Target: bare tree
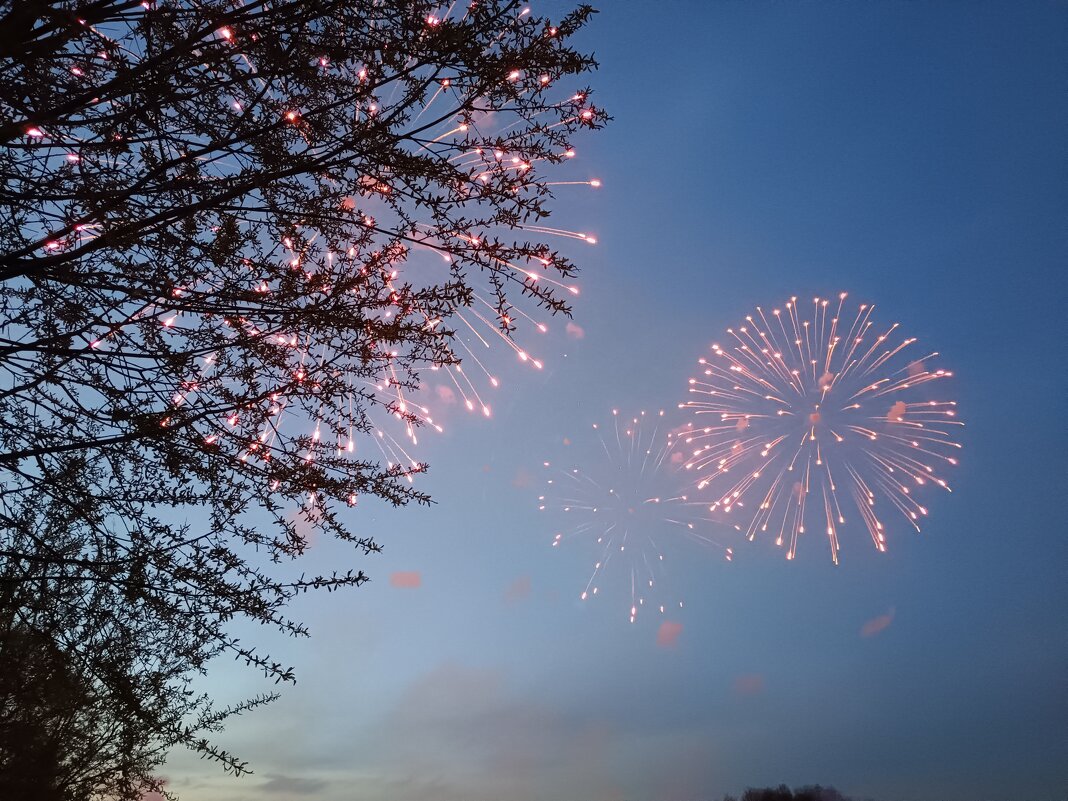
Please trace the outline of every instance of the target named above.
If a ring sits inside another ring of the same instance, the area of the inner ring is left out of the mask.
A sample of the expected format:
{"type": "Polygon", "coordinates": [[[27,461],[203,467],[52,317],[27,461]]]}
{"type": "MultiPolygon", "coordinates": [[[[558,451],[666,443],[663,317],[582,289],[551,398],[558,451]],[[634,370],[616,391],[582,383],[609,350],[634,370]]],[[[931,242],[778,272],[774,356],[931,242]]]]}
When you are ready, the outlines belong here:
{"type": "MultiPolygon", "coordinates": [[[[544,226],[553,189],[546,170],[572,157],[571,134],[605,120],[585,89],[560,91],[559,83],[596,65],[566,43],[593,13],[584,6],[554,24],[507,0],[443,6],[406,0],[52,0],[0,2],[0,552],[8,585],[3,612],[15,645],[51,641],[71,664],[93,663],[95,642],[62,634],[93,619],[107,598],[117,631],[132,642],[156,630],[184,645],[162,683],[175,688],[217,653],[231,651],[277,680],[292,680],[292,671],[230,636],[226,624],[239,615],[301,636],[307,631],[283,611],[296,593],[361,584],[367,578],[357,568],[324,576],[289,578],[271,566],[303,554],[309,529],[347,541],[364,553],[380,548],[375,539],[347,528],[339,512],[366,494],[397,504],[428,501],[408,480],[425,467],[407,455],[404,433],[427,421],[417,395],[426,370],[450,372],[463,394],[478,403],[478,391],[459,363],[469,350],[460,330],[511,343],[517,320],[536,307],[566,315],[572,264],[541,239],[566,232],[544,226]],[[382,418],[400,426],[397,437],[368,437],[382,418]],[[44,581],[37,602],[17,588],[44,581]]],[[[164,742],[176,733],[173,712],[191,712],[174,696],[148,715],[164,742]]]]}

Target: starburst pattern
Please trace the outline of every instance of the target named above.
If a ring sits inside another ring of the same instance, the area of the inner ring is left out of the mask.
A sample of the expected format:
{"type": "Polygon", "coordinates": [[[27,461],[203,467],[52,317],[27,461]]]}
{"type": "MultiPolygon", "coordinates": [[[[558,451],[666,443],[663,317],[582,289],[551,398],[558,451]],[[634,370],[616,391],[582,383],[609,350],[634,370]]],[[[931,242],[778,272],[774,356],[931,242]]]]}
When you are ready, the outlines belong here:
{"type": "Polygon", "coordinates": [[[542,463],[547,473],[544,492],[538,497],[539,509],[558,515],[562,524],[553,537],[554,548],[571,538],[595,541],[597,557],[580,597],[584,601],[601,594],[609,572],[615,577],[609,580],[625,584],[629,592],[628,617],[632,623],[643,609],[653,607],[663,614],[670,608],[682,607],[682,600],[667,601],[659,591],[666,555],[680,539],[687,539],[720,549],[729,562],[734,552],[709,536],[710,517],[706,504],[691,499],[685,492],[685,474],[680,470],[682,459],[675,433],[665,430],[664,411],[624,418],[614,409],[610,425],[592,425],[599,457],[582,467],[561,468],[549,462],[542,463]]]}
{"type": "Polygon", "coordinates": [[[931,398],[930,390],[953,374],[934,365],[938,352],[917,353],[916,338],[901,338],[896,323],[880,327],[874,320],[874,305],[861,304],[852,319],[844,318],[845,292],[836,301],[815,297],[809,309],[799,307],[796,297],[769,312],[758,306],[740,327],[727,329],[728,344],[712,344],[712,357],[699,359],[701,374],[688,382],[692,399],[679,406],[695,415],[683,439],[689,447],[686,469],[696,475],[696,489],[716,493],[708,509],[746,517],[748,539],[770,530],[790,560],[796,555],[799,539],[814,519],[825,530],[834,563],[839,562],[839,529],[858,520],[879,551],[885,551],[887,517],[903,518],[918,531],[928,508],[917,498],[931,485],[950,491],[943,471],[957,463],[956,402],[931,398]]]}

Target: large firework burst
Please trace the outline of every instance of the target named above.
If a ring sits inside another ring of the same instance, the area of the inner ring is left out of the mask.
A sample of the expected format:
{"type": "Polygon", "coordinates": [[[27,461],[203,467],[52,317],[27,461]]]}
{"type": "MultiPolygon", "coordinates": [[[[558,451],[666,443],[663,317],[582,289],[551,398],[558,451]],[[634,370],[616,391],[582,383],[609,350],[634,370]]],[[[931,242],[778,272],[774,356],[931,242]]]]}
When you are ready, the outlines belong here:
{"type": "Polygon", "coordinates": [[[697,488],[716,492],[709,510],[745,514],[748,539],[770,530],[792,560],[807,523],[816,520],[825,531],[835,564],[839,555],[839,529],[859,518],[879,552],[886,550],[885,519],[900,516],[919,531],[919,521],[929,510],[915,497],[932,484],[949,491],[942,469],[956,464],[956,402],[930,398],[929,388],[953,374],[932,364],[938,352],[916,355],[915,338],[897,339],[898,323],[878,327],[873,319],[874,306],[862,303],[851,321],[842,317],[846,294],[840,294],[836,302],[815,297],[809,309],[799,308],[796,297],[769,312],[758,306],[739,328],[728,328],[729,344],[713,344],[711,358],[700,358],[701,376],[690,379],[689,390],[695,398],[679,406],[696,416],[682,439],[689,445],[686,468],[696,474],[697,488]]]}
{"type": "Polygon", "coordinates": [[[642,609],[652,606],[664,614],[669,607],[682,607],[682,601],[654,600],[670,545],[681,537],[720,548],[729,562],[733,552],[710,537],[706,529],[710,520],[707,504],[690,499],[685,490],[685,474],[680,470],[683,458],[675,433],[665,430],[663,411],[623,419],[615,409],[608,426],[593,425],[599,457],[591,460],[587,466],[562,468],[547,462],[542,463],[548,474],[544,491],[538,498],[540,510],[561,513],[566,522],[553,535],[554,548],[565,540],[578,537],[595,541],[597,557],[580,598],[586,600],[601,593],[609,563],[620,563],[613,580],[629,588],[628,618],[633,623],[642,609]]]}

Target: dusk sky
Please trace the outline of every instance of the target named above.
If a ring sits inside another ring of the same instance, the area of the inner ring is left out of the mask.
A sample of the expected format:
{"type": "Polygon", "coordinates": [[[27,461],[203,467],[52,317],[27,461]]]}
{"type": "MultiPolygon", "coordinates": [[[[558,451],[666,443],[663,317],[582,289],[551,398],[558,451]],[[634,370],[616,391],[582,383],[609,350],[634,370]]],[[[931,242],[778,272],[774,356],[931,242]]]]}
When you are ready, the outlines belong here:
{"type": "MultiPolygon", "coordinates": [[[[293,612],[313,630],[310,641],[285,640],[265,629],[246,632],[296,669],[299,681],[275,704],[229,723],[217,741],[251,763],[256,775],[236,780],[186,754],[176,753],[164,769],[184,801],[280,798],[340,801],[703,801],[754,786],[819,783],[878,801],[1060,801],[1068,791],[1066,436],[1065,303],[1068,248],[1068,5],[1062,2],[1000,3],[644,3],[609,1],[578,40],[602,65],[588,81],[614,121],[603,131],[578,137],[575,167],[604,182],[599,190],[560,191],[551,223],[597,235],[596,246],[568,240],[564,249],[582,267],[574,324],[531,342],[547,365],[539,374],[498,353],[502,378],[489,419],[447,410],[445,434],[422,436],[418,454],[432,465],[420,483],[437,502],[430,508],[393,509],[361,501],[350,521],[385,547],[377,557],[354,556],[335,543],[317,543],[303,566],[308,573],[356,564],[373,578],[359,590],[303,597],[293,612]],[[962,420],[960,464],[949,471],[954,493],[930,492],[922,534],[893,518],[886,553],[877,552],[862,525],[843,528],[837,567],[822,534],[805,534],[792,562],[766,537],[749,543],[725,526],[708,531],[735,550],[731,563],[715,547],[679,546],[660,583],[686,605],[628,620],[629,592],[614,588],[580,601],[597,548],[578,536],[553,549],[554,521],[537,509],[543,460],[592,463],[603,454],[590,426],[620,414],[664,411],[676,423],[697,358],[755,308],[844,292],[941,355],[962,420]]],[[[244,666],[220,662],[205,681],[221,699],[235,701],[266,689],[244,666]]],[[[555,17],[567,6],[554,1],[534,8],[555,17]]]]}

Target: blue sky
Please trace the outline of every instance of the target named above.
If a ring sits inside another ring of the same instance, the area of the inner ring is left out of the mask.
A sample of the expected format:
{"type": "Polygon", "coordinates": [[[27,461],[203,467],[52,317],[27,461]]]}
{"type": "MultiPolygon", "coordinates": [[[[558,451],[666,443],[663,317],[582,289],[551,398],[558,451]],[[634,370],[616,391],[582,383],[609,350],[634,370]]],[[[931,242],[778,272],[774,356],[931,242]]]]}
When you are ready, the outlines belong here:
{"type": "MultiPolygon", "coordinates": [[[[460,419],[422,445],[433,470],[424,483],[438,503],[428,510],[359,506],[352,523],[384,544],[384,553],[360,563],[374,581],[347,595],[302,599],[296,611],[314,630],[310,642],[290,642],[254,633],[298,669],[299,683],[275,706],[234,722],[219,740],[251,761],[257,775],[235,781],[179,754],[168,767],[176,789],[189,801],[275,797],[321,799],[658,801],[715,798],[751,785],[821,783],[882,801],[1061,799],[1068,788],[1068,721],[1064,493],[1066,181],[1068,7],[1063,3],[606,3],[582,41],[602,62],[591,83],[615,122],[579,143],[580,164],[605,183],[600,191],[562,194],[556,219],[600,239],[569,251],[583,267],[576,320],[585,336],[552,339],[543,373],[515,370],[496,395],[491,420],[460,419]],[[555,549],[531,479],[544,459],[595,457],[585,432],[611,413],[675,408],[697,357],[755,306],[844,290],[943,354],[966,425],[952,496],[933,498],[925,531],[892,530],[888,554],[876,554],[863,530],[843,534],[842,564],[834,567],[820,538],[809,538],[791,564],[768,542],[738,543],[730,565],[711,550],[692,549],[665,579],[687,605],[670,617],[681,626],[672,645],[659,644],[656,615],[628,624],[621,595],[578,601],[593,552],[579,541],[555,549]],[[393,587],[390,575],[418,571],[419,587],[393,587]]],[[[262,689],[248,672],[221,664],[209,681],[216,694],[235,699],[262,689]]],[[[344,549],[325,543],[312,550],[309,568],[352,562],[344,549]]]]}

